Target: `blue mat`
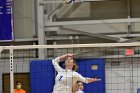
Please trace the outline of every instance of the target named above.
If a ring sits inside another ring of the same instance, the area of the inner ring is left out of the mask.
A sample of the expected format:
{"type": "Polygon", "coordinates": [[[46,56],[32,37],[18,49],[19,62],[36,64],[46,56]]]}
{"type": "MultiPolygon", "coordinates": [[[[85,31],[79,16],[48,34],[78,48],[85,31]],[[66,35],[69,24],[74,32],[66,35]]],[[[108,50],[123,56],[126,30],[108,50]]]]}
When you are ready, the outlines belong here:
{"type": "MultiPolygon", "coordinates": [[[[51,60],[38,60],[34,61],[31,61],[30,64],[30,88],[31,93],[52,93],[54,84],[55,82],[55,71],[53,66],[51,62],[51,60]]],[[[105,93],[105,64],[103,59],[79,59],[81,60],[76,60],[79,67],[78,71],[82,76],[87,77],[93,77],[95,76],[102,79],[100,82],[96,82],[88,84],[84,84],[84,89],[85,93],[91,93],[91,91],[95,93],[105,93]]],[[[62,63],[61,64],[62,66],[62,63]]]]}

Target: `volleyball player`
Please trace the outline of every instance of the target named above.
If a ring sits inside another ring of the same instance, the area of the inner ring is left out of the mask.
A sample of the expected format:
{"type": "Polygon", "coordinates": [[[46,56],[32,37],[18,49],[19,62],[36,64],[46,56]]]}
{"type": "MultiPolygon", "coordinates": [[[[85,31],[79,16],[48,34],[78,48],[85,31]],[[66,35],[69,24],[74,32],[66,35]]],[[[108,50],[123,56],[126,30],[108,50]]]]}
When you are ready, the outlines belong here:
{"type": "Polygon", "coordinates": [[[79,73],[75,72],[77,70],[78,66],[77,67],[76,63],[73,58],[75,56],[72,54],[66,54],[64,55],[63,55],[52,60],[52,64],[53,64],[55,69],[58,73],[55,80],[55,84],[53,89],[53,93],[72,93],[72,87],[77,81],[81,81],[85,83],[90,83],[96,81],[95,79],[91,78],[86,78],[80,75],[79,73]],[[59,66],[59,62],[63,62],[61,61],[65,61],[65,69],[63,69],[63,68],[59,66]]]}
{"type": "MultiPolygon", "coordinates": [[[[79,81],[78,80],[75,86],[76,87],[74,91],[72,92],[75,93],[86,93],[83,91],[84,87],[83,82],[79,81]]],[[[96,77],[92,78],[95,80],[93,81],[101,81],[101,79],[99,79],[96,77]]]]}
{"type": "Polygon", "coordinates": [[[84,90],[84,87],[83,82],[79,81],[77,81],[75,85],[73,87],[73,93],[84,93],[83,88],[84,90]]]}

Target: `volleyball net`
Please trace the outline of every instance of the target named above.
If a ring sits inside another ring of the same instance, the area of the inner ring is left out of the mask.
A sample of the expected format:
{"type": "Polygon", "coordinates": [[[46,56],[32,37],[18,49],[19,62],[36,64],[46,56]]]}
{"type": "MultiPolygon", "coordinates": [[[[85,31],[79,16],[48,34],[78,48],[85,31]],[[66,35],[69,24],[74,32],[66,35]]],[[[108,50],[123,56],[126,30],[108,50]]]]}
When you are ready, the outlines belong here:
{"type": "MultiPolygon", "coordinates": [[[[51,60],[55,58],[64,54],[71,53],[76,55],[75,59],[79,68],[77,71],[79,73],[83,76],[86,77],[94,77],[101,78],[101,81],[95,82],[88,84],[84,84],[84,89],[85,93],[139,93],[140,83],[140,43],[105,43],[101,44],[81,44],[59,45],[37,45],[15,46],[0,46],[0,93],[13,93],[13,89],[17,88],[16,87],[16,81],[21,81],[23,85],[22,86],[23,89],[28,93],[52,93],[53,88],[55,81],[55,77],[57,74],[54,69],[51,63],[51,60]],[[44,53],[45,51],[44,59],[40,59],[39,56],[40,55],[38,51],[39,49],[43,50],[44,53]]],[[[62,66],[63,68],[63,64],[59,64],[62,66]]]]}

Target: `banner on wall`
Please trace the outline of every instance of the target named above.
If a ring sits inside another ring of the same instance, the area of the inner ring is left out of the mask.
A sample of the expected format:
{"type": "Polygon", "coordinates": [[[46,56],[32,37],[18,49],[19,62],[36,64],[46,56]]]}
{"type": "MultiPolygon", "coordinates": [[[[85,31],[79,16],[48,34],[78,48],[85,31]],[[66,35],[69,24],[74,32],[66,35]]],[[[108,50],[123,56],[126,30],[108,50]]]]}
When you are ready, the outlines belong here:
{"type": "Polygon", "coordinates": [[[11,7],[12,3],[11,5],[12,0],[0,0],[0,40],[12,40],[13,38],[12,39],[13,35],[12,37],[13,30],[12,32],[13,25],[12,16],[12,5],[11,7]]]}

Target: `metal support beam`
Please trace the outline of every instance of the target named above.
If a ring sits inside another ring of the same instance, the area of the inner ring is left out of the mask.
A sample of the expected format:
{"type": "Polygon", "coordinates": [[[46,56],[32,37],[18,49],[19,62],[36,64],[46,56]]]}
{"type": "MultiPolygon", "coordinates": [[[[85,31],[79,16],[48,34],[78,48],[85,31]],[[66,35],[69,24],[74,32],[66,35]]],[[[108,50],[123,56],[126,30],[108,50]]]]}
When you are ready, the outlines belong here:
{"type": "Polygon", "coordinates": [[[86,32],[72,29],[62,27],[59,29],[72,32],[77,32],[84,35],[88,35],[88,36],[101,38],[115,41],[116,42],[120,41],[119,40],[119,38],[108,36],[100,34],[95,33],[97,34],[94,33],[86,32]]]}
{"type": "Polygon", "coordinates": [[[135,22],[140,22],[140,18],[131,18],[129,19],[114,19],[100,20],[92,20],[78,21],[70,21],[56,22],[48,22],[48,20],[45,24],[45,26],[59,26],[72,25],[82,25],[95,24],[105,24],[118,23],[122,23],[135,22]]]}
{"type": "Polygon", "coordinates": [[[65,10],[66,11],[64,11],[60,14],[61,16],[60,15],[61,18],[70,16],[72,13],[73,13],[79,8],[82,3],[77,3],[79,4],[73,5],[73,4],[66,7],[65,10]]]}
{"type": "MultiPolygon", "coordinates": [[[[38,38],[38,44],[40,45],[44,45],[45,44],[45,40],[44,29],[44,15],[42,14],[44,14],[43,10],[43,6],[40,6],[40,1],[42,0],[36,0],[37,12],[37,24],[38,38]]],[[[45,59],[45,54],[44,49],[39,49],[39,59],[45,59]]]]}
{"type": "MultiPolygon", "coordinates": [[[[122,38],[120,37],[125,38],[126,36],[126,34],[114,34],[116,33],[110,35],[106,35],[108,36],[117,37],[122,38]]],[[[138,34],[131,34],[131,37],[140,37],[140,33],[136,33],[138,34]]]]}
{"type": "MultiPolygon", "coordinates": [[[[127,12],[128,16],[127,14],[128,17],[126,18],[130,19],[131,17],[131,1],[129,0],[127,0],[127,12]]],[[[131,32],[131,22],[128,22],[127,29],[128,27],[127,36],[130,36],[131,32]]]]}
{"type": "Polygon", "coordinates": [[[63,4],[59,4],[54,11],[51,11],[53,12],[49,14],[48,17],[50,21],[53,21],[53,16],[56,15],[57,11],[58,13],[59,11],[63,6],[63,4]]]}
{"type": "MultiPolygon", "coordinates": [[[[127,18],[130,19],[131,17],[131,0],[127,0],[127,18]]],[[[126,37],[131,37],[131,33],[132,29],[131,22],[128,22],[127,25],[127,30],[128,30],[126,35],[128,36],[126,37]]],[[[127,39],[120,41],[121,42],[134,42],[136,40],[132,40],[127,39]]]]}
{"type": "MultiPolygon", "coordinates": [[[[46,0],[40,2],[41,5],[47,4],[58,3],[65,3],[64,0],[58,0],[54,1],[48,0],[45,1],[46,0]]],[[[118,1],[116,0],[75,0],[75,3],[80,2],[88,2],[101,1],[118,1]]]]}
{"type": "Polygon", "coordinates": [[[136,42],[140,41],[140,37],[134,37],[136,38],[129,39],[125,41],[121,42],[122,43],[129,43],[136,42]]]}
{"type": "Polygon", "coordinates": [[[36,25],[35,18],[36,17],[35,14],[35,6],[36,8],[35,4],[35,0],[32,0],[32,6],[31,4],[32,8],[32,26],[33,30],[32,28],[33,36],[36,36],[37,35],[37,31],[35,29],[36,25]]]}

